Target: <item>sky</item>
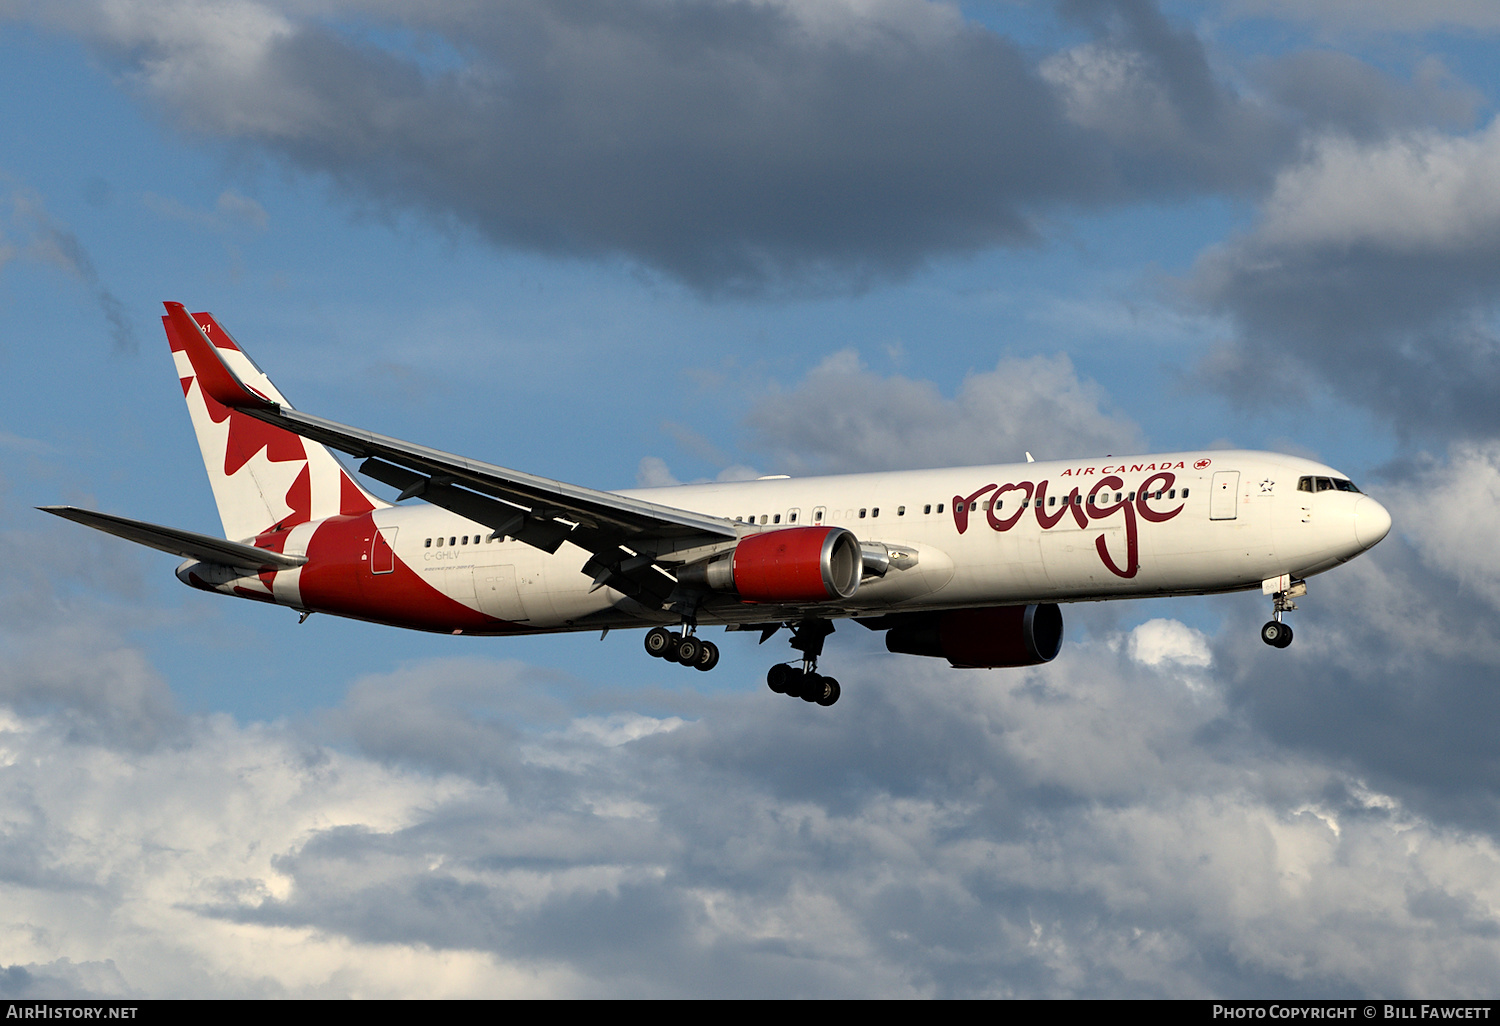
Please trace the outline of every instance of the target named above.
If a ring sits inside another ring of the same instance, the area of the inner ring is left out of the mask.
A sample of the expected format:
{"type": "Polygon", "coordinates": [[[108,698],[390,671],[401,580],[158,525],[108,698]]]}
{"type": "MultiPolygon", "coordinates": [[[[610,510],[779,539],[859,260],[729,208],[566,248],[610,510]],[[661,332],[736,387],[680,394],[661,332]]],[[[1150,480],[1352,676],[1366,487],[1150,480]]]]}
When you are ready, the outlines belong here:
{"type": "Polygon", "coordinates": [[[1480,0],[1272,0],[935,3],[924,0],[576,0],[408,4],[381,0],[0,0],[0,907],[0,995],[158,997],[1493,997],[1500,983],[1500,322],[1500,8],[1480,0]],[[35,512],[62,502],[209,533],[219,524],[158,320],[165,299],[212,311],[301,410],[500,464],[599,488],[1232,446],[1310,455],[1342,470],[1393,511],[1393,533],[1368,555],[1310,582],[1285,652],[1258,641],[1270,602],[1259,594],[1069,605],[1063,654],[1041,668],[979,671],[884,652],[877,634],[841,624],[821,663],[844,687],[831,710],[785,702],[763,684],[785,641],[719,633],[720,668],[696,675],[645,657],[638,632],[514,639],[435,637],[205,595],[175,581],[176,560],[35,512]]]}

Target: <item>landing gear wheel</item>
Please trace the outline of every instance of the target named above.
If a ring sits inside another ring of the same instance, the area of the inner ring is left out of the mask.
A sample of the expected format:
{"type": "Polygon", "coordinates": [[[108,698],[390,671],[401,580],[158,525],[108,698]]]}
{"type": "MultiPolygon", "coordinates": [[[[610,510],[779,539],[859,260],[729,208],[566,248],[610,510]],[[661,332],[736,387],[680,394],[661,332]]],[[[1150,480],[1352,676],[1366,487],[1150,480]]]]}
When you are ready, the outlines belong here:
{"type": "Polygon", "coordinates": [[[1273,620],[1265,623],[1261,629],[1261,638],[1266,644],[1279,648],[1285,648],[1291,643],[1293,635],[1290,626],[1279,621],[1273,620]]]}
{"type": "Polygon", "coordinates": [[[711,670],[719,663],[720,653],[716,644],[706,641],[700,642],[701,649],[698,659],[692,664],[697,669],[705,672],[711,670]]]}
{"type": "Polygon", "coordinates": [[[767,684],[772,691],[778,694],[788,694],[789,687],[794,681],[794,674],[801,673],[787,664],[774,664],[767,673],[767,684]]]}
{"type": "Polygon", "coordinates": [[[664,627],[656,627],[647,632],[644,641],[644,646],[647,653],[653,657],[661,658],[665,656],[668,650],[672,645],[672,633],[664,627]]]}
{"type": "Polygon", "coordinates": [[[799,696],[804,702],[811,703],[817,702],[822,703],[830,692],[826,684],[830,679],[815,673],[807,674],[799,696]]]}
{"type": "Polygon", "coordinates": [[[817,704],[824,707],[833,706],[838,700],[842,691],[838,681],[830,677],[823,677],[822,680],[825,686],[823,696],[816,699],[817,704]]]}
{"type": "Polygon", "coordinates": [[[675,652],[676,661],[685,666],[692,666],[696,664],[703,650],[703,644],[696,637],[689,635],[677,641],[675,652]]]}

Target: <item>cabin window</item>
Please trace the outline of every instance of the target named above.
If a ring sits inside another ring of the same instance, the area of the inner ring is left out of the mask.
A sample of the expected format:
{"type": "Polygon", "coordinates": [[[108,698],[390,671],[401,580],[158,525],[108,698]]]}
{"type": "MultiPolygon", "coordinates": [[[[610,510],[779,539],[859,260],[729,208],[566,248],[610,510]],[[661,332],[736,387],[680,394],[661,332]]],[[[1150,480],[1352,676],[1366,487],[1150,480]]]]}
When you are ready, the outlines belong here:
{"type": "Polygon", "coordinates": [[[1095,494],[1090,493],[1087,498],[1087,503],[1091,505],[1095,503],[1095,494]]]}
{"type": "Polygon", "coordinates": [[[944,503],[939,503],[937,506],[937,512],[940,514],[944,512],[944,503]]]}
{"type": "Polygon", "coordinates": [[[905,516],[905,506],[898,506],[897,516],[905,516]]]}
{"type": "Polygon", "coordinates": [[[1136,492],[1132,491],[1128,493],[1128,497],[1129,501],[1134,502],[1136,497],[1136,492]]]}
{"type": "Polygon", "coordinates": [[[862,519],[866,517],[867,511],[865,508],[860,508],[858,511],[858,518],[862,519]]]}
{"type": "Polygon", "coordinates": [[[929,516],[932,512],[932,508],[931,504],[926,504],[925,503],[923,513],[929,516]]]}
{"type": "Polygon", "coordinates": [[[799,512],[794,510],[788,514],[788,519],[789,523],[796,523],[798,520],[799,512]]]}
{"type": "Polygon", "coordinates": [[[448,544],[451,546],[455,546],[457,543],[457,536],[450,536],[448,544]]]}
{"type": "Polygon", "coordinates": [[[1054,495],[1048,497],[1048,506],[1056,506],[1057,497],[1054,495]]]}
{"type": "Polygon", "coordinates": [[[767,524],[768,520],[767,515],[763,514],[760,517],[760,524],[763,525],[767,524]]]}
{"type": "Polygon", "coordinates": [[[777,514],[773,516],[772,522],[775,524],[779,524],[781,521],[781,514],[777,514]]]}
{"type": "Polygon", "coordinates": [[[430,548],[432,544],[432,539],[429,537],[425,539],[424,548],[430,548]]]}
{"type": "Polygon", "coordinates": [[[1182,496],[1185,500],[1187,498],[1189,493],[1189,489],[1185,488],[1182,491],[1182,496]]]}
{"type": "Polygon", "coordinates": [[[821,508],[814,511],[814,518],[816,523],[822,523],[824,512],[821,508]]]}
{"type": "Polygon", "coordinates": [[[879,514],[879,507],[872,508],[872,513],[871,511],[872,518],[878,518],[879,514]]]}
{"type": "Polygon", "coordinates": [[[1177,490],[1173,489],[1168,492],[1168,499],[1176,499],[1176,491],[1177,490]]]}

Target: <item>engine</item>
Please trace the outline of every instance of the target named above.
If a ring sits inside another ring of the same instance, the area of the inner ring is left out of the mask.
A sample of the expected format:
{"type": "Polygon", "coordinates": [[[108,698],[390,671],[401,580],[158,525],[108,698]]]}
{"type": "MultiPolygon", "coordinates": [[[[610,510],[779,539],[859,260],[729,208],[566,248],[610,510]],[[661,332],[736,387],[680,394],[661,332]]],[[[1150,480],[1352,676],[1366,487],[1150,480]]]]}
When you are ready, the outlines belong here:
{"type": "Polygon", "coordinates": [[[913,614],[887,631],[886,644],[890,652],[947,658],[954,667],[965,668],[1013,667],[1035,665],[1051,661],[1060,650],[1063,634],[1063,620],[1057,604],[1030,605],[953,610],[941,612],[913,614]]]}
{"type": "Polygon", "coordinates": [[[864,572],[865,557],[857,537],[845,528],[821,526],[787,528],[748,535],[739,542],[733,552],[703,565],[682,568],[676,575],[683,583],[697,584],[720,590],[734,590],[743,601],[759,603],[800,603],[847,599],[856,592],[864,572]]]}

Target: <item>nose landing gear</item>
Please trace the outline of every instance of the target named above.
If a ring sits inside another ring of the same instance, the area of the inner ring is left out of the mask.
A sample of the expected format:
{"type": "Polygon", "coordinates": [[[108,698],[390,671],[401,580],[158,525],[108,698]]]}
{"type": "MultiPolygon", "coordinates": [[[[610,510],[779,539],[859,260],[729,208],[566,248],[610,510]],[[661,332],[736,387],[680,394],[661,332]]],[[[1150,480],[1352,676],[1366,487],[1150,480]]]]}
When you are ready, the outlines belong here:
{"type": "Polygon", "coordinates": [[[649,655],[707,672],[717,666],[721,652],[713,642],[700,639],[693,633],[694,628],[690,624],[685,627],[686,633],[673,632],[661,626],[649,630],[644,641],[644,647],[649,655]]]}
{"type": "Polygon", "coordinates": [[[1273,596],[1273,618],[1261,627],[1261,639],[1268,645],[1283,649],[1289,646],[1294,638],[1292,628],[1282,620],[1283,613],[1297,609],[1293,598],[1306,594],[1307,588],[1305,582],[1292,578],[1289,574],[1263,582],[1263,593],[1273,596]]]}
{"type": "Polygon", "coordinates": [[[841,693],[841,687],[836,679],[816,673],[817,658],[822,652],[824,640],[835,629],[830,621],[823,619],[807,619],[799,622],[792,627],[791,645],[803,653],[802,666],[785,663],[773,665],[767,673],[767,686],[774,692],[826,707],[837,703],[841,693]]]}

